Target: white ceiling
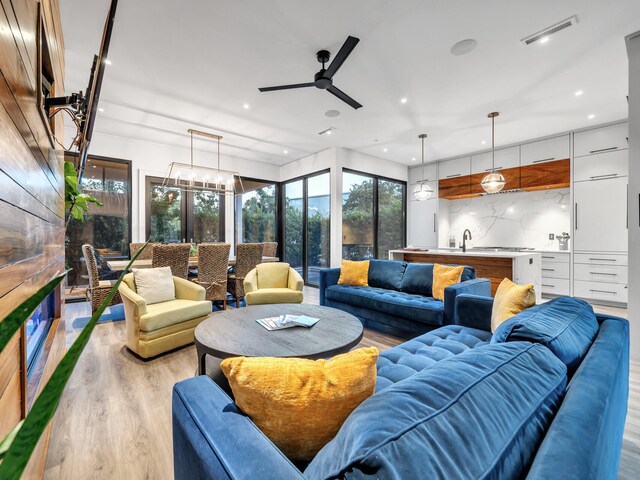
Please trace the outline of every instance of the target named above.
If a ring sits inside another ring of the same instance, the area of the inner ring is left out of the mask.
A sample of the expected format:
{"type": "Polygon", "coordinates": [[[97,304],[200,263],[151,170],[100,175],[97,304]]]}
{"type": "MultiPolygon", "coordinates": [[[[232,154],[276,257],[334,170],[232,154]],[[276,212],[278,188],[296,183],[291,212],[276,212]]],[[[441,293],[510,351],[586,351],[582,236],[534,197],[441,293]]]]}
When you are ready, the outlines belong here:
{"type": "MultiPolygon", "coordinates": [[[[119,0],[110,53],[111,64],[105,77],[95,132],[187,147],[186,128],[194,127],[222,134],[225,155],[280,165],[332,146],[343,146],[409,165],[420,156],[419,132],[427,132],[427,161],[485,149],[490,144],[490,123],[485,114],[496,109],[502,113],[496,123],[496,146],[621,119],[627,117],[628,68],[624,36],[640,29],[639,0],[456,0],[360,0],[356,1],[244,0],[159,0],[153,1],[119,0]],[[349,34],[362,39],[334,79],[336,85],[365,106],[356,111],[327,92],[313,88],[263,93],[257,87],[311,81],[319,67],[314,54],[321,48],[335,54],[349,34]],[[548,43],[523,46],[519,39],[575,14],[579,24],[552,36],[548,43]],[[466,56],[452,56],[449,51],[454,42],[468,38],[477,39],[478,47],[466,56]],[[331,108],[341,111],[339,118],[327,118],[323,113],[331,108]],[[316,134],[330,126],[338,129],[331,137],[316,134]],[[573,94],[577,89],[585,91],[579,98],[573,94]]],[[[66,53],[66,91],[85,90],[92,58],[98,49],[109,0],[60,0],[66,53]]]]}

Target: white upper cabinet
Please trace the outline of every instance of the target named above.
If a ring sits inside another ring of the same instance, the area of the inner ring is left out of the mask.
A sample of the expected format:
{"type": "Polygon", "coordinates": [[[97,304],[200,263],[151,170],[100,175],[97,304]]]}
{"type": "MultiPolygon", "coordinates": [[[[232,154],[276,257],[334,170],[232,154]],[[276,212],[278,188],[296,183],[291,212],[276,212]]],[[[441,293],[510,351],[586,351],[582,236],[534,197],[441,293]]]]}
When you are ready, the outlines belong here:
{"type": "Polygon", "coordinates": [[[579,157],[613,151],[628,148],[628,125],[627,122],[594,129],[574,134],[574,157],[579,157]]]}
{"type": "Polygon", "coordinates": [[[575,158],[574,163],[574,182],[585,181],[600,180],[602,179],[628,176],[628,150],[615,150],[599,154],[589,155],[575,158]]]}
{"type": "MultiPolygon", "coordinates": [[[[437,181],[437,163],[429,163],[424,165],[424,181],[429,182],[437,181]]],[[[422,180],[423,171],[421,166],[413,168],[409,168],[409,183],[413,185],[422,180]]]]}
{"type": "Polygon", "coordinates": [[[521,145],[521,165],[523,166],[570,158],[570,145],[569,134],[561,136],[529,143],[521,145]]]}
{"type": "MultiPolygon", "coordinates": [[[[495,169],[499,170],[518,167],[520,166],[520,146],[505,148],[495,151],[495,169]]],[[[488,172],[492,169],[492,156],[491,151],[471,156],[471,174],[483,173],[488,172]]]]}
{"type": "Polygon", "coordinates": [[[444,179],[470,175],[470,157],[468,156],[441,162],[439,162],[438,179],[443,181],[444,179]]]}

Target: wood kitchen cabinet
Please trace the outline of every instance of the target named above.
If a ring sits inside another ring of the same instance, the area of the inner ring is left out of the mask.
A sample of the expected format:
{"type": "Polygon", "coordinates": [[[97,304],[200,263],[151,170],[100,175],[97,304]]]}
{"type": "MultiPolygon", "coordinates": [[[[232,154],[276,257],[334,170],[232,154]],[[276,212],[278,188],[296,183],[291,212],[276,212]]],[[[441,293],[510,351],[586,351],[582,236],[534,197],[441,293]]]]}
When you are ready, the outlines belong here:
{"type": "Polygon", "coordinates": [[[439,180],[438,185],[439,198],[450,199],[468,198],[471,194],[471,176],[466,175],[464,176],[456,177],[439,180]]]}
{"type": "MultiPolygon", "coordinates": [[[[513,168],[508,168],[500,170],[495,170],[504,176],[506,182],[503,191],[521,188],[521,176],[520,167],[513,168]]],[[[485,192],[481,185],[481,181],[487,173],[484,172],[471,175],[470,184],[470,193],[473,195],[477,195],[485,193],[485,192]]]]}
{"type": "Polygon", "coordinates": [[[571,180],[570,177],[570,158],[566,159],[537,163],[520,167],[520,187],[524,190],[531,191],[558,188],[569,188],[571,180]]]}

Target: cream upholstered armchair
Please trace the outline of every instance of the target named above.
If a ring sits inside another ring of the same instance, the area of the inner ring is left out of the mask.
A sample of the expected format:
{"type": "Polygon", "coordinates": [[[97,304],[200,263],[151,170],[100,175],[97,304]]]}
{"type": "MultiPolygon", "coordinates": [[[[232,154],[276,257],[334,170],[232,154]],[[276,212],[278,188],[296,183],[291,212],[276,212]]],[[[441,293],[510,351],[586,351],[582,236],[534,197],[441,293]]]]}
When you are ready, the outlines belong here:
{"type": "Polygon", "coordinates": [[[205,289],[194,283],[174,276],[175,300],[152,304],[148,305],[143,297],[137,293],[133,272],[124,276],[118,290],[124,303],[127,338],[126,343],[128,348],[143,358],[149,358],[193,342],[195,327],[211,313],[212,309],[211,301],[205,300],[205,289]]]}
{"type": "Polygon", "coordinates": [[[302,277],[287,263],[263,263],[258,265],[246,275],[244,282],[245,298],[247,305],[289,303],[302,303],[303,299],[303,289],[304,283],[302,277]]]}

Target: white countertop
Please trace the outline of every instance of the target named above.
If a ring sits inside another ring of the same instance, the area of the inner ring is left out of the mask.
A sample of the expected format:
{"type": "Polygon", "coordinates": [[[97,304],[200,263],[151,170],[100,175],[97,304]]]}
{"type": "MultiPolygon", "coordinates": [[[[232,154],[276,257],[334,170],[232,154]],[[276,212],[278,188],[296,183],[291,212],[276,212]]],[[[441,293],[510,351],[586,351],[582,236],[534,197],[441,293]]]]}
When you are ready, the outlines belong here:
{"type": "Polygon", "coordinates": [[[463,252],[460,250],[436,249],[431,249],[427,251],[392,250],[388,253],[415,254],[419,254],[428,255],[432,254],[441,255],[467,256],[488,257],[512,258],[536,256],[541,255],[542,251],[509,252],[503,251],[471,251],[463,252]]]}

